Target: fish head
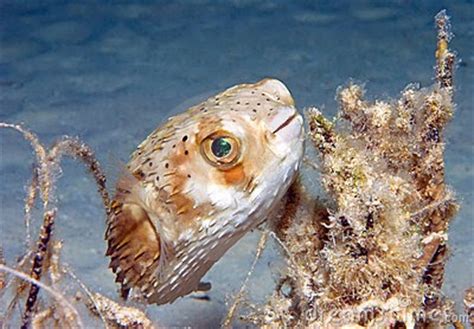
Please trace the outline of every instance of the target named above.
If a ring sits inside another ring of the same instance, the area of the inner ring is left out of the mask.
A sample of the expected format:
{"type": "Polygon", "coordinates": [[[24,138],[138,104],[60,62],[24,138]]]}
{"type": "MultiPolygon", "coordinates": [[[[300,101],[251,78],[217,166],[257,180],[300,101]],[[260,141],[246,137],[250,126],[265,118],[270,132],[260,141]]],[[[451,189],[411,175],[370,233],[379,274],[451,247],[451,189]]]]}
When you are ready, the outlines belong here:
{"type": "Polygon", "coordinates": [[[292,96],[284,84],[276,79],[266,79],[254,84],[244,84],[232,87],[175,117],[151,134],[137,149],[127,167],[133,178],[118,184],[115,200],[119,214],[110,217],[106,236],[109,242],[108,254],[112,256],[111,266],[116,273],[118,281],[128,289],[134,288],[151,303],[165,304],[196,289],[202,277],[217,260],[248,231],[263,222],[282,197],[295,177],[302,159],[304,134],[302,117],[296,110],[292,96]]]}
{"type": "Polygon", "coordinates": [[[182,173],[191,176],[184,185],[184,190],[198,204],[210,204],[217,211],[224,211],[228,208],[232,208],[243,199],[253,202],[268,198],[294,178],[302,157],[303,147],[303,119],[297,111],[290,93],[283,83],[274,79],[267,79],[258,83],[239,85],[224,92],[191,109],[192,116],[197,121],[188,127],[187,132],[183,131],[186,141],[187,156],[183,158],[178,150],[170,158],[182,173]]]}

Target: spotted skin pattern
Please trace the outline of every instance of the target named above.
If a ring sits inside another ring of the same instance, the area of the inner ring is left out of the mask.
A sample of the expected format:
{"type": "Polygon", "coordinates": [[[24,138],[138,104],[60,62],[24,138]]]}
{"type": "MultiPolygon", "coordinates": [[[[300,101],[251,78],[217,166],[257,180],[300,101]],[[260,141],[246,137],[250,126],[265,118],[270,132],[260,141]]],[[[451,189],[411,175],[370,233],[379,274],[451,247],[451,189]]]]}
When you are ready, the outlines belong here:
{"type": "Polygon", "coordinates": [[[131,292],[150,303],[163,304],[168,303],[197,289],[201,279],[213,264],[248,231],[263,222],[281,199],[296,176],[303,154],[303,131],[302,118],[295,109],[293,98],[284,84],[274,79],[266,79],[254,84],[243,84],[232,87],[170,119],[146,138],[132,155],[126,169],[117,182],[116,191],[107,223],[106,239],[108,243],[107,255],[111,258],[110,264],[125,298],[131,292]],[[225,138],[224,148],[215,155],[217,144],[211,145],[216,138],[225,138]]]}

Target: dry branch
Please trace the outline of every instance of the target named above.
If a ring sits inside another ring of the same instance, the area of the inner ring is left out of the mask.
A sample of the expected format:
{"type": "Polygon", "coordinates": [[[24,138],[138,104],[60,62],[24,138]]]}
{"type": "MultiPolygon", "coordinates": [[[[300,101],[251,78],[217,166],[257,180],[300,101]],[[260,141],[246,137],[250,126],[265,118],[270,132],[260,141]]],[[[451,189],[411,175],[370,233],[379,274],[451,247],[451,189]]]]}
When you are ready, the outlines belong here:
{"type": "Polygon", "coordinates": [[[4,271],[21,279],[29,282],[34,285],[36,285],[40,287],[46,291],[58,301],[60,305],[69,309],[74,316],[74,320],[73,324],[75,323],[77,328],[84,328],[82,321],[75,307],[68,301],[66,297],[65,297],[55,290],[46,285],[39,281],[34,279],[28,275],[8,267],[4,265],[0,265],[0,271],[4,271]]]}
{"type": "MultiPolygon", "coordinates": [[[[34,206],[38,187],[43,201],[43,222],[34,253],[27,252],[21,263],[23,264],[33,254],[33,262],[31,272],[31,278],[40,282],[44,268],[44,261],[49,248],[49,244],[51,240],[51,234],[53,230],[56,211],[51,201],[55,200],[52,192],[62,156],[67,155],[77,158],[84,162],[96,181],[101,196],[106,210],[108,212],[109,198],[106,188],[106,180],[98,162],[90,148],[76,139],[68,138],[64,138],[55,144],[48,150],[41,144],[37,136],[28,130],[19,125],[3,123],[0,123],[0,128],[8,128],[20,132],[25,139],[30,142],[34,151],[36,158],[36,164],[33,171],[33,176],[27,192],[27,197],[25,203],[26,244],[29,248],[31,239],[30,234],[31,211],[34,206]]],[[[36,310],[39,288],[40,286],[32,283],[29,290],[22,319],[22,328],[26,328],[30,326],[31,320],[36,310]]],[[[20,297],[21,293],[24,289],[23,284],[19,284],[16,293],[9,305],[5,318],[9,318],[20,297]]]]}
{"type": "Polygon", "coordinates": [[[257,246],[255,256],[250,268],[237,294],[234,296],[222,325],[223,328],[231,328],[232,323],[234,316],[239,304],[242,300],[250,278],[254,271],[258,261],[266,245],[268,237],[268,231],[261,232],[262,233],[257,246]]]}
{"type": "MultiPolygon", "coordinates": [[[[6,284],[6,273],[2,272],[0,272],[0,291],[1,291],[5,288],[6,284]]],[[[2,246],[0,244],[0,265],[6,265],[6,262],[4,257],[3,250],[2,246]]]]}
{"type": "Polygon", "coordinates": [[[37,197],[38,185],[38,173],[37,168],[34,168],[31,180],[27,190],[27,194],[24,207],[24,212],[25,216],[24,220],[26,233],[25,244],[28,249],[30,248],[32,243],[31,238],[31,213],[35,203],[37,197]]]}
{"type": "MultiPolygon", "coordinates": [[[[40,281],[43,270],[43,266],[49,243],[50,242],[55,219],[56,211],[47,211],[44,216],[44,220],[41,229],[39,239],[34,256],[32,270],[30,275],[33,280],[40,281]]],[[[26,302],[22,322],[21,328],[26,329],[29,327],[32,316],[35,311],[35,307],[39,290],[39,286],[32,283],[26,302]]]]}
{"type": "Polygon", "coordinates": [[[90,309],[94,312],[103,316],[108,326],[119,329],[123,328],[138,329],[155,329],[152,323],[144,313],[136,308],[123,306],[113,301],[98,293],[94,293],[92,296],[92,303],[89,304],[90,309]]]}
{"type": "Polygon", "coordinates": [[[104,207],[107,213],[109,212],[110,198],[106,186],[106,178],[97,159],[95,158],[94,153],[90,147],[78,139],[67,137],[65,137],[54,144],[48,153],[48,160],[55,166],[59,166],[63,155],[71,156],[72,158],[81,160],[92,175],[96,183],[98,191],[102,199],[104,207]]]}

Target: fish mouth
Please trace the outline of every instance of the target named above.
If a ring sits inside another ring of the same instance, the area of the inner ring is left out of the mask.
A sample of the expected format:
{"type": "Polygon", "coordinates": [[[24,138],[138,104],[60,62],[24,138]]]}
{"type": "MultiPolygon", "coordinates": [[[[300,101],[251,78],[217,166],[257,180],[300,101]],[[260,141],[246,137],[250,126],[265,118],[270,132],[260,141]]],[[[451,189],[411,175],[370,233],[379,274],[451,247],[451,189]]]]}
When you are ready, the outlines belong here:
{"type": "Polygon", "coordinates": [[[296,111],[291,115],[280,125],[271,133],[276,134],[281,130],[288,126],[298,115],[298,114],[296,111]]]}
{"type": "Polygon", "coordinates": [[[272,136],[276,136],[282,141],[289,141],[300,138],[303,130],[303,118],[294,107],[286,107],[278,109],[274,115],[268,118],[265,123],[267,127],[268,131],[272,136]]]}

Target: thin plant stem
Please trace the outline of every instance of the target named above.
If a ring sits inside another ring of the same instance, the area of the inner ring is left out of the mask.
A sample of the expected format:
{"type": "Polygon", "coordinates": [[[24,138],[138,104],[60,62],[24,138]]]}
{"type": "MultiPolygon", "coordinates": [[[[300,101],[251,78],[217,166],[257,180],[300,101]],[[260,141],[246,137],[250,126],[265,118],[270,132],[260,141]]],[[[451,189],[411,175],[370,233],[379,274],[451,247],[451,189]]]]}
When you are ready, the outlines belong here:
{"type": "Polygon", "coordinates": [[[0,265],[0,271],[3,271],[29,282],[42,288],[60,302],[60,304],[70,309],[73,314],[74,314],[77,326],[77,328],[84,328],[83,324],[78,312],[74,306],[61,294],[50,287],[37,280],[22,272],[16,270],[4,265],[0,265]]]}

